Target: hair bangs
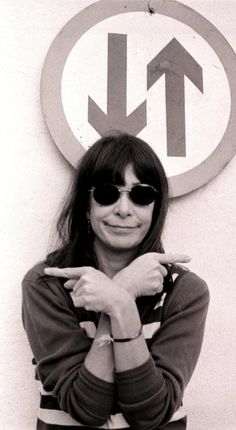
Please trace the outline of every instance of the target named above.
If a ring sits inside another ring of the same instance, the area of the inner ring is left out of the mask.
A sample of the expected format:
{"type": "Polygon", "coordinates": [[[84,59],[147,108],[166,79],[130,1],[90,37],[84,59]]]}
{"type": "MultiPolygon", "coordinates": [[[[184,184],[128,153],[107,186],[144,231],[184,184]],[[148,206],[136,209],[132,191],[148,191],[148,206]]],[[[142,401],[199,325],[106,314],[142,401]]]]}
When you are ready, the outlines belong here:
{"type": "Polygon", "coordinates": [[[90,178],[91,185],[96,185],[104,183],[113,183],[119,185],[124,185],[125,181],[125,171],[127,166],[133,163],[132,151],[130,149],[125,143],[116,137],[108,141],[110,142],[101,140],[101,146],[103,146],[103,151],[98,151],[93,167],[90,178]]]}

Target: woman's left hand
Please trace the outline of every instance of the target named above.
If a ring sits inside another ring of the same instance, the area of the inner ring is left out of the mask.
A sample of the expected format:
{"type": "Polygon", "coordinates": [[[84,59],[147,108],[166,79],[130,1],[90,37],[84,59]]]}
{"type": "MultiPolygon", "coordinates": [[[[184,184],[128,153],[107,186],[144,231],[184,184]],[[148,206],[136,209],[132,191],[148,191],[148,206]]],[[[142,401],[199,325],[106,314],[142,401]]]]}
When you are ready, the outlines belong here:
{"type": "Polygon", "coordinates": [[[65,289],[72,290],[70,294],[75,307],[83,307],[87,310],[98,312],[103,312],[109,315],[114,311],[114,307],[117,307],[122,300],[123,296],[128,294],[124,291],[122,294],[121,291],[113,287],[117,285],[102,272],[91,267],[83,266],[85,267],[65,268],[61,268],[49,267],[44,270],[46,275],[67,278],[68,280],[64,285],[65,289]]]}
{"type": "Polygon", "coordinates": [[[155,252],[149,252],[136,258],[127,266],[115,275],[113,279],[116,283],[128,292],[135,299],[140,296],[154,295],[161,292],[163,289],[164,278],[167,274],[167,270],[164,265],[179,263],[186,263],[190,261],[190,257],[183,254],[162,254],[155,252]]]}

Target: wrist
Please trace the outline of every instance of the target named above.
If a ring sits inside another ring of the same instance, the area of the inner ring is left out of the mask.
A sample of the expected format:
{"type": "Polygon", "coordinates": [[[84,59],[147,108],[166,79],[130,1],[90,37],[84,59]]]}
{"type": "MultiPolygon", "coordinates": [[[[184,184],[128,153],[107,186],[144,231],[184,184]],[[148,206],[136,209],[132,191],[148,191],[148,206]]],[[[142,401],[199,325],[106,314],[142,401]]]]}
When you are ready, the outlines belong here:
{"type": "Polygon", "coordinates": [[[111,330],[110,319],[108,315],[104,313],[101,313],[101,314],[98,325],[96,332],[96,337],[105,334],[110,334],[111,332],[111,330]]]}
{"type": "Polygon", "coordinates": [[[118,320],[123,319],[127,314],[127,316],[136,309],[136,305],[134,299],[130,293],[124,290],[119,290],[116,295],[113,296],[113,299],[111,307],[109,314],[109,317],[114,320],[118,320]]]}
{"type": "Polygon", "coordinates": [[[111,335],[104,335],[99,337],[95,339],[95,343],[99,346],[97,347],[102,347],[108,344],[113,343],[126,343],[135,340],[141,336],[143,331],[143,327],[141,324],[139,331],[133,335],[129,337],[125,337],[115,338],[111,335]]]}
{"type": "Polygon", "coordinates": [[[133,292],[134,288],[133,282],[133,278],[131,279],[128,277],[127,276],[125,277],[123,272],[124,272],[125,269],[124,269],[119,272],[113,277],[113,280],[121,290],[121,287],[123,291],[125,291],[135,298],[135,293],[133,292]]]}
{"type": "MultiPolygon", "coordinates": [[[[113,339],[129,339],[136,338],[137,333],[139,333],[141,329],[141,323],[139,315],[135,301],[129,293],[124,293],[126,294],[122,294],[122,300],[121,297],[117,305],[114,300],[113,312],[110,314],[111,328],[111,335],[113,339]]],[[[138,338],[141,333],[137,336],[138,338]]]]}

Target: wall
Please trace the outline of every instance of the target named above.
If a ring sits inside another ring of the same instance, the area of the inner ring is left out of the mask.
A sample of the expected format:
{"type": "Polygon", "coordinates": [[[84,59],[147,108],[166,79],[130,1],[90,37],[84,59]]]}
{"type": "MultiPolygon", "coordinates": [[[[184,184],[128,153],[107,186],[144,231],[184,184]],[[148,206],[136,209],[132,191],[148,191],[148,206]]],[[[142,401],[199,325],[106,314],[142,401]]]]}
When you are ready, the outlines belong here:
{"type": "MultiPolygon", "coordinates": [[[[30,266],[44,257],[49,245],[49,239],[59,203],[66,190],[73,170],[63,158],[50,138],[41,114],[39,85],[43,62],[51,41],[66,22],[90,1],[84,0],[56,0],[52,2],[28,0],[0,0],[1,61],[0,73],[1,89],[0,107],[1,111],[1,167],[0,171],[1,205],[0,217],[1,261],[0,281],[1,285],[0,318],[1,353],[0,376],[1,395],[0,404],[0,426],[2,430],[34,430],[38,396],[34,383],[30,351],[21,323],[21,279],[30,266]]],[[[234,430],[236,423],[236,372],[235,368],[236,356],[235,314],[236,298],[235,246],[236,232],[236,157],[224,170],[206,186],[188,195],[176,199],[171,203],[165,235],[166,251],[180,251],[192,255],[192,260],[189,266],[208,282],[211,294],[211,302],[202,354],[193,378],[186,392],[185,404],[188,409],[190,430],[234,430]]],[[[228,40],[236,50],[236,6],[234,1],[195,1],[184,1],[203,14],[207,6],[207,18],[223,32],[226,27],[229,32],[228,40]]]]}

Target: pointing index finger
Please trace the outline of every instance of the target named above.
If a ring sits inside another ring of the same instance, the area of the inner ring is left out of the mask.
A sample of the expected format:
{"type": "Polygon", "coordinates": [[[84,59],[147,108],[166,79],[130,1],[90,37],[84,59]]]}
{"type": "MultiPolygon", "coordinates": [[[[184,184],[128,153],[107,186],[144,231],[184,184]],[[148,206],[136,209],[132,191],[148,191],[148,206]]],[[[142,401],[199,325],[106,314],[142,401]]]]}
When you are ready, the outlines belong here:
{"type": "Polygon", "coordinates": [[[191,261],[191,257],[188,256],[184,254],[158,254],[158,259],[159,263],[164,264],[168,264],[183,263],[187,263],[191,261]]]}
{"type": "Polygon", "coordinates": [[[47,275],[52,276],[66,278],[68,279],[73,278],[78,278],[82,275],[83,271],[83,267],[63,268],[52,267],[48,267],[44,269],[44,273],[47,275]]]}

